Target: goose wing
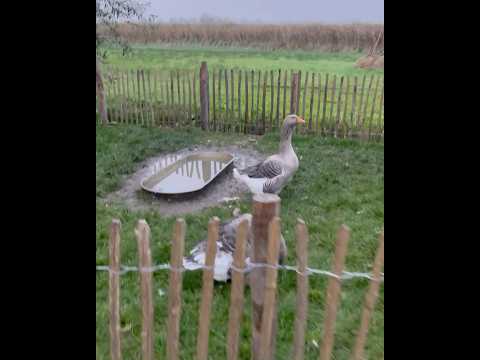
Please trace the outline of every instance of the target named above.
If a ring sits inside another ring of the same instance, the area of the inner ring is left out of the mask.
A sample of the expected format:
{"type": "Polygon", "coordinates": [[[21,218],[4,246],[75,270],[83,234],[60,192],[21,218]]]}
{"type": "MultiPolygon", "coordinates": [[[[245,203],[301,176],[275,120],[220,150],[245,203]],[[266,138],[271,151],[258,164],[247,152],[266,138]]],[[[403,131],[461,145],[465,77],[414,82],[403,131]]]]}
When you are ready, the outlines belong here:
{"type": "Polygon", "coordinates": [[[284,170],[284,166],[282,162],[278,160],[267,158],[266,160],[257,164],[240,171],[241,174],[245,174],[252,178],[263,178],[272,179],[279,176],[283,174],[284,170]]]}
{"type": "Polygon", "coordinates": [[[287,174],[283,167],[282,168],[280,174],[272,178],[267,178],[264,184],[263,185],[263,192],[266,193],[278,194],[286,183],[288,179],[287,178],[287,174]]]}

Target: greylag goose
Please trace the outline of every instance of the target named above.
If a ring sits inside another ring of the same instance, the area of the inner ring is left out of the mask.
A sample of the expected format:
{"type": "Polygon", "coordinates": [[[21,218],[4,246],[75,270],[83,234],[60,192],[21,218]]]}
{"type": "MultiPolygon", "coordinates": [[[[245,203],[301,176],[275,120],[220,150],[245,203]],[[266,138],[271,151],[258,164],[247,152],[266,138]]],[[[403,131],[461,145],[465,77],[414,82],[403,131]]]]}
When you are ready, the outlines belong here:
{"type": "MultiPolygon", "coordinates": [[[[233,263],[233,258],[235,250],[236,232],[239,225],[243,220],[247,220],[249,229],[247,241],[246,258],[246,265],[250,262],[252,238],[251,228],[252,218],[252,214],[241,214],[238,208],[233,211],[233,218],[220,224],[219,231],[219,237],[217,243],[217,247],[214,270],[214,280],[221,282],[227,282],[231,277],[231,267],[233,263]]],[[[200,269],[204,266],[205,262],[207,244],[207,240],[203,240],[196,245],[190,252],[190,256],[183,258],[183,267],[188,270],[195,270],[200,269]]],[[[283,236],[281,236],[280,253],[279,261],[282,263],[286,257],[286,245],[283,236]]]]}
{"type": "Polygon", "coordinates": [[[240,182],[246,184],[252,193],[268,193],[279,194],[283,188],[291,179],[298,168],[299,162],[297,155],[295,153],[291,143],[293,131],[298,124],[305,124],[305,121],[299,116],[292,114],[285,118],[281,132],[281,139],[278,153],[271,156],[260,163],[242,170],[233,169],[234,177],[240,182]]]}

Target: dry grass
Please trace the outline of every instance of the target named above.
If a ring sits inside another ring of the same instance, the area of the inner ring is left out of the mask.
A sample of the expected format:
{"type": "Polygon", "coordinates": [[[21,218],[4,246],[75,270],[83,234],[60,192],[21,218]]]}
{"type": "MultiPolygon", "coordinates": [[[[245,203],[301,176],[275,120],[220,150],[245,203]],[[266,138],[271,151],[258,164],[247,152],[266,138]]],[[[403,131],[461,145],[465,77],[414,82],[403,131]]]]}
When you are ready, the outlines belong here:
{"type": "MultiPolygon", "coordinates": [[[[250,47],[272,49],[290,49],[319,50],[332,52],[347,51],[367,51],[375,42],[384,25],[366,24],[335,25],[317,24],[292,25],[220,24],[169,24],[163,23],[147,24],[129,24],[125,23],[119,25],[117,30],[121,38],[133,43],[183,43],[220,46],[229,46],[250,47]]],[[[378,50],[383,50],[384,46],[383,36],[378,46],[378,50]]]]}
{"type": "Polygon", "coordinates": [[[356,66],[363,69],[384,69],[384,55],[375,55],[371,56],[364,56],[358,59],[356,63],[356,66]]]}

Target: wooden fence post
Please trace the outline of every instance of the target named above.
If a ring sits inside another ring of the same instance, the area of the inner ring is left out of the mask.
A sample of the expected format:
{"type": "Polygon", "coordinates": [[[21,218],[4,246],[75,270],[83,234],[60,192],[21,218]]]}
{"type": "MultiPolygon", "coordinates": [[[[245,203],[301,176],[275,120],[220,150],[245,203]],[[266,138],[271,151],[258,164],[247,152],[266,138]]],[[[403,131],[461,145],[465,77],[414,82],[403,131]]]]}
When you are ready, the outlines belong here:
{"type": "Polygon", "coordinates": [[[213,279],[218,237],[219,237],[219,227],[220,221],[218,217],[215,217],[210,220],[208,227],[208,234],[207,249],[205,261],[205,267],[203,270],[203,279],[202,294],[199,315],[199,320],[197,342],[197,360],[207,360],[208,354],[208,347],[210,320],[211,307],[213,296],[213,279]]]}
{"type": "Polygon", "coordinates": [[[290,110],[290,114],[296,114],[298,111],[297,105],[298,105],[299,85],[299,75],[298,73],[294,73],[292,74],[291,85],[291,91],[290,110]]]}
{"type": "Polygon", "coordinates": [[[143,360],[153,360],[153,320],[154,316],[152,290],[152,273],[149,269],[152,267],[150,241],[150,229],[145,220],[140,220],[137,225],[135,232],[137,238],[139,259],[140,278],[141,286],[142,330],[141,334],[142,342],[142,356],[143,360]]]}
{"type": "Polygon", "coordinates": [[[381,271],[384,263],[384,233],[382,232],[379,238],[379,246],[377,250],[372,273],[373,279],[371,280],[369,288],[365,297],[365,301],[361,319],[360,327],[357,336],[353,353],[352,360],[362,360],[363,358],[364,348],[367,336],[369,324],[379,292],[381,271]]]}
{"type": "Polygon", "coordinates": [[[304,221],[299,219],[298,218],[296,229],[297,272],[296,314],[294,332],[294,345],[293,360],[304,360],[305,336],[305,331],[308,309],[308,287],[309,281],[307,272],[308,256],[308,231],[304,221]]]}
{"type": "Polygon", "coordinates": [[[169,292],[168,305],[167,340],[167,360],[179,360],[179,338],[180,328],[181,306],[182,277],[181,268],[183,264],[184,242],[186,227],[184,219],[177,219],[174,228],[170,264],[169,292]]]}
{"type": "Polygon", "coordinates": [[[245,269],[245,257],[247,238],[249,232],[249,228],[247,220],[243,220],[239,225],[237,230],[235,251],[234,256],[234,265],[239,271],[233,271],[232,275],[231,296],[229,312],[227,359],[230,360],[238,360],[239,337],[242,315],[244,307],[244,274],[241,270],[245,269]]]}
{"type": "Polygon", "coordinates": [[[122,358],[121,352],[120,331],[120,289],[119,282],[120,260],[120,238],[121,224],[119,220],[113,220],[111,225],[109,245],[109,257],[110,261],[109,266],[110,270],[109,275],[109,300],[110,322],[110,352],[112,360],[121,360],[122,358]]]}
{"type": "Polygon", "coordinates": [[[208,71],[206,62],[202,62],[200,72],[200,100],[201,110],[200,115],[201,125],[203,130],[207,130],[209,127],[209,105],[208,82],[208,71]]]}
{"type": "MultiPolygon", "coordinates": [[[[254,263],[266,263],[268,250],[268,236],[269,224],[273,218],[280,215],[280,197],[273,194],[256,194],[253,198],[252,226],[253,238],[253,253],[251,257],[254,263]]],[[[253,325],[252,334],[252,360],[268,360],[261,357],[260,351],[261,341],[261,329],[264,306],[266,268],[254,268],[250,274],[250,285],[251,289],[253,325]]],[[[276,332],[276,316],[274,316],[272,335],[272,347],[275,340],[276,332]]],[[[274,355],[272,350],[271,354],[274,355]]]]}
{"type": "Polygon", "coordinates": [[[103,80],[102,75],[100,64],[98,57],[96,57],[96,91],[98,99],[98,104],[101,121],[102,125],[107,125],[108,121],[107,108],[106,99],[103,80]]]}
{"type": "Polygon", "coordinates": [[[276,310],[276,306],[278,265],[280,242],[280,220],[278,217],[274,217],[269,225],[268,238],[268,244],[267,263],[270,267],[266,268],[264,304],[264,310],[262,315],[261,334],[261,344],[260,353],[262,359],[273,359],[274,347],[275,341],[272,340],[276,334],[274,332],[274,325],[276,310]]]}
{"type": "Polygon", "coordinates": [[[347,250],[347,247],[350,234],[350,230],[347,226],[342,225],[339,230],[337,236],[335,254],[333,260],[332,272],[339,278],[330,277],[327,289],[325,316],[324,331],[323,340],[320,349],[320,360],[330,360],[333,348],[335,328],[337,312],[341,289],[341,281],[340,277],[343,272],[347,250]]]}

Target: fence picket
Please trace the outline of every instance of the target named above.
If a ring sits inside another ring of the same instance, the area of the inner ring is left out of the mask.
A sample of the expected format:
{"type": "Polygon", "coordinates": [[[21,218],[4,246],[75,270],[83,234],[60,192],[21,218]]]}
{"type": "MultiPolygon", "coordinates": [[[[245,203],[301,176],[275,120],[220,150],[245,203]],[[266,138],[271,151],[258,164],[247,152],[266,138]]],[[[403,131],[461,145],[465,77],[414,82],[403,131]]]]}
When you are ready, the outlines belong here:
{"type": "Polygon", "coordinates": [[[264,78],[262,90],[262,127],[261,131],[263,134],[266,130],[266,99],[267,93],[266,95],[267,85],[267,80],[268,74],[267,70],[264,74],[264,78]]]}
{"type": "Polygon", "coordinates": [[[224,122],[225,122],[224,127],[224,131],[228,131],[229,124],[231,121],[231,116],[229,104],[230,99],[229,96],[229,82],[228,73],[227,69],[224,70],[225,82],[225,92],[226,108],[225,112],[226,116],[224,122]]]}
{"type": "Polygon", "coordinates": [[[338,129],[340,124],[340,120],[342,105],[341,107],[342,101],[342,93],[343,89],[344,77],[342,76],[340,80],[340,84],[338,93],[337,106],[337,112],[336,116],[334,133],[334,137],[337,138],[338,134],[338,129]]]}
{"type": "MultiPolygon", "coordinates": [[[[249,100],[248,87],[248,73],[249,72],[245,71],[245,119],[243,131],[245,133],[247,133],[248,129],[249,119],[249,103],[248,98],[249,100]]],[[[239,77],[239,86],[238,90],[239,96],[239,117],[241,120],[241,98],[242,100],[241,93],[241,78],[242,73],[240,70],[239,77]]],[[[241,128],[240,131],[242,131],[241,128]]]]}
{"type": "Polygon", "coordinates": [[[360,94],[360,100],[358,110],[357,112],[356,127],[359,127],[361,123],[361,117],[364,99],[365,90],[366,76],[365,74],[362,79],[360,94]]]}
{"type": "MultiPolygon", "coordinates": [[[[242,118],[242,106],[241,102],[242,98],[241,93],[242,73],[242,70],[239,70],[238,87],[238,118],[240,122],[242,118]]],[[[247,75],[248,75],[247,71],[245,71],[245,75],[246,79],[245,78],[246,83],[245,88],[246,86],[246,103],[245,122],[245,128],[246,130],[246,125],[248,121],[248,86],[247,75]]],[[[242,130],[241,126],[239,126],[235,128],[239,129],[238,130],[238,132],[242,132],[242,130]]]]}
{"type": "Polygon", "coordinates": [[[288,78],[287,80],[288,75],[288,71],[285,71],[284,75],[283,94],[283,114],[282,119],[285,119],[286,115],[287,97],[287,84],[288,78]]]}
{"type": "Polygon", "coordinates": [[[310,100],[309,117],[308,129],[310,133],[312,132],[313,124],[312,125],[313,119],[313,110],[314,102],[315,82],[315,73],[312,73],[312,83],[310,100]]]}
{"type": "MultiPolygon", "coordinates": [[[[320,350],[320,360],[330,360],[333,348],[335,328],[336,319],[341,288],[341,283],[340,279],[331,277],[329,280],[327,289],[324,330],[324,334],[320,350]]],[[[344,225],[338,230],[335,253],[333,261],[332,272],[334,274],[338,277],[340,277],[344,268],[345,260],[350,232],[349,228],[344,225]]]]}
{"type": "Polygon", "coordinates": [[[329,74],[326,74],[325,81],[324,90],[323,103],[322,114],[322,118],[320,126],[320,130],[323,134],[325,132],[326,112],[327,108],[328,94],[328,90],[329,74]]]}
{"type": "Polygon", "coordinates": [[[269,130],[272,130],[273,128],[273,123],[274,103],[274,74],[272,69],[270,72],[270,80],[271,78],[270,85],[270,109],[269,120],[270,124],[269,126],[269,130]]]}
{"type": "Polygon", "coordinates": [[[348,100],[350,91],[350,77],[347,76],[346,88],[345,95],[344,108],[343,115],[340,121],[341,125],[343,125],[343,137],[346,138],[347,136],[348,123],[346,119],[347,119],[348,100]]]}
{"type": "Polygon", "coordinates": [[[121,224],[119,220],[113,219],[110,230],[109,251],[109,301],[109,314],[110,348],[111,360],[122,360],[121,348],[120,327],[120,286],[119,282],[120,262],[120,238],[121,224]]]}
{"type": "Polygon", "coordinates": [[[375,87],[372,101],[372,105],[371,112],[369,120],[368,133],[368,137],[370,140],[371,136],[372,126],[374,118],[375,110],[375,106],[377,98],[378,89],[379,87],[380,77],[377,77],[376,84],[375,82],[375,87]]]}
{"type": "Polygon", "coordinates": [[[179,338],[180,328],[181,306],[182,277],[181,268],[183,264],[184,243],[185,235],[185,221],[182,219],[177,219],[174,228],[170,264],[169,296],[168,301],[167,344],[167,360],[179,360],[179,338]]]}
{"type": "Polygon", "coordinates": [[[308,257],[308,231],[303,220],[298,219],[296,227],[296,242],[297,264],[297,285],[296,308],[296,313],[294,329],[294,345],[293,360],[304,360],[305,336],[308,306],[308,285],[309,283],[307,271],[308,257]]]}
{"type": "MultiPolygon", "coordinates": [[[[153,324],[154,312],[152,291],[153,293],[152,277],[152,273],[147,270],[140,271],[142,322],[142,330],[141,334],[142,342],[142,360],[153,360],[153,324]]],[[[137,238],[139,259],[139,269],[148,269],[152,267],[150,243],[150,229],[145,220],[139,220],[135,232],[137,238]]]]}
{"type": "Polygon", "coordinates": [[[280,101],[281,83],[281,69],[278,70],[277,89],[276,108],[276,128],[278,129],[280,125],[280,120],[279,116],[280,112],[280,101]]]}
{"type": "Polygon", "coordinates": [[[208,236],[205,263],[205,267],[203,270],[203,279],[202,294],[199,315],[199,325],[197,341],[197,360],[207,360],[208,354],[208,344],[211,307],[213,296],[213,271],[215,264],[216,251],[217,247],[217,242],[219,235],[219,227],[220,221],[218,217],[214,217],[208,224],[208,236]]]}
{"type": "Polygon", "coordinates": [[[316,113],[315,130],[315,134],[318,134],[319,128],[320,111],[321,99],[321,90],[322,86],[321,81],[321,76],[319,73],[318,78],[318,92],[317,109],[316,113]]]}
{"type": "Polygon", "coordinates": [[[332,82],[331,94],[330,101],[330,107],[328,125],[329,125],[328,130],[330,131],[333,120],[333,116],[335,105],[336,83],[337,85],[337,76],[338,75],[334,74],[332,82]]]}
{"type": "Polygon", "coordinates": [[[354,360],[363,360],[363,356],[370,320],[379,294],[380,278],[381,272],[384,262],[384,235],[383,230],[379,237],[379,243],[372,271],[373,278],[370,282],[370,285],[365,297],[364,305],[361,318],[361,323],[357,335],[352,358],[354,360]]]}
{"type": "MultiPolygon", "coordinates": [[[[238,360],[239,343],[240,327],[244,305],[244,272],[234,270],[232,273],[232,280],[230,302],[228,326],[227,355],[227,360],[238,360]]],[[[236,269],[245,269],[245,258],[247,238],[249,229],[247,220],[243,220],[239,225],[236,236],[236,242],[233,265],[234,265],[236,269]]]]}
{"type": "Polygon", "coordinates": [[[306,116],[305,117],[307,94],[309,75],[309,72],[306,72],[305,77],[305,81],[303,91],[302,111],[301,115],[304,119],[306,116]]]}

